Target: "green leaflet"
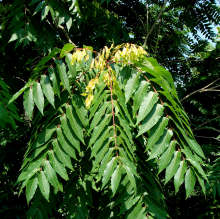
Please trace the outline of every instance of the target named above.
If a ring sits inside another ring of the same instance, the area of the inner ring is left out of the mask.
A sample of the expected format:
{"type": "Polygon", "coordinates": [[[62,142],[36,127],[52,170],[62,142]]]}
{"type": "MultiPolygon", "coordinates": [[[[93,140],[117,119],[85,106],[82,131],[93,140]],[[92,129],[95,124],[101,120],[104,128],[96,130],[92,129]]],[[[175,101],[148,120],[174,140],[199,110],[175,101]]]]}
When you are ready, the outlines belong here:
{"type": "Polygon", "coordinates": [[[37,177],[33,177],[33,178],[29,180],[26,186],[26,196],[27,202],[29,205],[29,203],[32,199],[35,193],[38,186],[38,179],[37,177]]]}
{"type": "Polygon", "coordinates": [[[160,159],[158,163],[159,169],[158,173],[162,172],[167,166],[169,163],[173,155],[175,149],[176,143],[175,139],[173,142],[172,140],[168,148],[163,154],[160,159]]]}
{"type": "Polygon", "coordinates": [[[145,95],[149,89],[149,87],[150,83],[145,81],[141,81],[141,82],[138,88],[133,97],[133,102],[134,100],[133,107],[133,117],[136,118],[136,115],[137,111],[139,108],[142,102],[144,97],[145,97],[145,95]]]}
{"type": "Polygon", "coordinates": [[[120,213],[122,213],[128,210],[132,207],[138,202],[141,197],[140,195],[134,196],[133,194],[132,196],[128,196],[130,197],[126,200],[122,200],[124,201],[123,204],[120,209],[120,213]]]}
{"type": "Polygon", "coordinates": [[[196,140],[189,137],[188,136],[188,141],[189,145],[193,151],[197,153],[197,154],[203,158],[205,158],[205,156],[200,146],[196,141],[196,140]]]}
{"type": "MultiPolygon", "coordinates": [[[[113,90],[113,91],[117,97],[118,98],[117,105],[120,105],[124,112],[120,112],[123,114],[125,114],[125,115],[129,121],[129,124],[130,122],[131,126],[135,126],[134,125],[129,112],[126,105],[125,101],[125,97],[123,92],[121,90],[117,84],[115,84],[115,86],[113,90]]],[[[119,108],[120,110],[120,107],[119,108]]]]}
{"type": "Polygon", "coordinates": [[[81,149],[80,151],[80,143],[76,138],[72,132],[71,128],[69,127],[68,122],[66,116],[66,114],[63,114],[60,118],[61,123],[61,127],[63,131],[64,135],[68,140],[75,148],[80,154],[81,149]]]}
{"type": "Polygon", "coordinates": [[[176,123],[175,124],[177,127],[179,132],[180,131],[185,140],[190,148],[200,156],[203,158],[205,158],[204,154],[201,148],[198,144],[195,139],[193,139],[187,135],[185,130],[176,123]]]}
{"type": "Polygon", "coordinates": [[[58,84],[59,84],[57,80],[57,78],[54,68],[50,67],[48,69],[50,80],[52,81],[53,89],[54,93],[58,95],[59,99],[60,97],[60,88],[58,84]]]}
{"type": "Polygon", "coordinates": [[[38,176],[39,187],[42,194],[47,201],[49,201],[50,187],[50,186],[45,175],[44,171],[40,171],[39,175],[38,176]]]}
{"type": "Polygon", "coordinates": [[[106,108],[109,107],[110,103],[111,102],[104,102],[104,103],[100,108],[95,114],[92,120],[90,125],[89,132],[94,129],[94,128],[101,120],[106,111],[106,108]]]}
{"type": "Polygon", "coordinates": [[[57,137],[58,141],[61,146],[64,152],[65,151],[67,155],[68,153],[68,155],[76,160],[77,160],[76,156],[75,151],[68,141],[65,138],[60,127],[57,127],[56,133],[57,131],[57,137]]]}
{"type": "Polygon", "coordinates": [[[167,183],[175,174],[179,166],[181,157],[181,153],[182,152],[176,151],[172,160],[169,165],[166,169],[165,178],[165,183],[167,183]]]}
{"type": "Polygon", "coordinates": [[[72,56],[70,53],[68,53],[64,56],[66,56],[65,59],[66,64],[67,63],[69,71],[73,78],[75,78],[77,73],[76,68],[76,64],[74,63],[75,64],[71,64],[72,56]]]}
{"type": "Polygon", "coordinates": [[[41,146],[49,141],[53,135],[56,129],[56,126],[53,124],[47,127],[39,134],[37,139],[34,143],[32,147],[32,148],[36,148],[40,146],[41,146]]]}
{"type": "Polygon", "coordinates": [[[126,218],[129,219],[135,219],[133,218],[138,219],[146,219],[146,217],[145,208],[142,207],[142,203],[140,201],[133,209],[126,218]]]}
{"type": "Polygon", "coordinates": [[[92,146],[94,144],[104,128],[109,125],[111,119],[111,115],[110,114],[106,114],[104,118],[100,123],[99,125],[95,127],[92,134],[89,142],[89,146],[92,146]]]}
{"type": "Polygon", "coordinates": [[[113,197],[114,196],[117,190],[120,183],[122,172],[121,167],[120,163],[114,171],[111,178],[111,188],[113,193],[113,197]]]}
{"type": "Polygon", "coordinates": [[[96,155],[97,153],[103,145],[103,143],[105,143],[108,138],[113,136],[113,132],[112,127],[108,127],[107,129],[103,131],[103,133],[94,144],[92,148],[92,150],[91,157],[97,156],[96,155]],[[112,130],[112,133],[109,132],[112,130]]]}
{"type": "Polygon", "coordinates": [[[61,61],[60,60],[58,61],[59,60],[55,61],[57,65],[58,72],[62,83],[64,87],[69,93],[70,94],[71,94],[69,80],[66,72],[66,68],[65,64],[61,61]]]}
{"type": "Polygon", "coordinates": [[[111,176],[114,171],[116,163],[116,158],[114,157],[110,160],[112,161],[107,162],[109,163],[107,164],[103,174],[102,183],[102,188],[104,188],[106,184],[107,184],[110,179],[111,176]]]}
{"type": "Polygon", "coordinates": [[[191,168],[190,168],[186,171],[185,178],[185,184],[186,194],[186,198],[187,198],[193,193],[195,184],[196,182],[196,178],[191,168]]]}
{"type": "Polygon", "coordinates": [[[128,137],[131,144],[133,144],[133,140],[131,130],[127,121],[120,117],[122,116],[118,115],[117,116],[118,120],[119,118],[119,122],[121,126],[125,132],[128,137]]]}
{"type": "Polygon", "coordinates": [[[163,114],[163,110],[164,110],[163,106],[159,104],[155,105],[154,107],[148,115],[143,121],[141,125],[139,127],[139,132],[137,136],[138,137],[143,134],[149,130],[156,124],[163,114]]]}
{"type": "Polygon", "coordinates": [[[179,188],[184,181],[184,175],[186,171],[187,167],[185,159],[184,161],[183,159],[180,163],[179,167],[174,177],[174,181],[175,191],[176,194],[178,192],[179,188]]]}
{"type": "Polygon", "coordinates": [[[149,158],[147,159],[149,160],[155,158],[163,153],[168,147],[170,143],[171,137],[172,139],[173,134],[172,130],[168,129],[170,130],[166,130],[159,140],[153,147],[149,158]]]}
{"type": "Polygon", "coordinates": [[[66,115],[70,123],[72,129],[81,142],[84,144],[83,130],[78,121],[77,121],[75,116],[76,116],[71,105],[67,104],[66,105],[66,115]]]}
{"type": "Polygon", "coordinates": [[[138,84],[138,80],[140,75],[140,72],[136,73],[138,72],[132,72],[131,76],[128,80],[125,86],[125,97],[126,103],[128,102],[131,96],[135,90],[138,84]]]}
{"type": "Polygon", "coordinates": [[[206,195],[206,189],[204,181],[205,180],[201,177],[196,173],[195,173],[199,182],[200,185],[202,189],[204,195],[206,195]]]}
{"type": "Polygon", "coordinates": [[[55,189],[55,190],[59,191],[57,190],[63,191],[63,188],[61,183],[59,182],[55,171],[51,166],[50,162],[47,159],[44,163],[44,171],[48,181],[49,181],[49,182],[55,189]]]}
{"type": "Polygon", "coordinates": [[[52,150],[50,153],[49,151],[49,156],[50,162],[53,168],[64,180],[68,180],[68,178],[69,180],[68,175],[64,166],[64,165],[59,162],[56,158],[52,150]]]}
{"type": "Polygon", "coordinates": [[[77,115],[81,122],[84,127],[87,127],[88,123],[88,112],[86,108],[85,109],[84,104],[83,100],[84,101],[81,96],[73,95],[72,102],[72,104],[75,110],[77,115]]]}
{"type": "Polygon", "coordinates": [[[41,80],[40,82],[43,92],[47,99],[50,104],[55,108],[54,101],[54,93],[52,87],[50,83],[50,80],[48,76],[47,75],[43,75],[41,76],[41,80]]]}
{"type": "Polygon", "coordinates": [[[25,85],[24,87],[23,87],[12,96],[8,102],[8,106],[9,105],[15,101],[29,86],[30,88],[30,86],[32,82],[33,81],[28,81],[25,85]]]}
{"type": "Polygon", "coordinates": [[[202,177],[208,181],[208,179],[200,164],[196,161],[191,159],[187,159],[198,172],[200,174],[201,174],[202,177]]]}
{"type": "Polygon", "coordinates": [[[26,91],[24,93],[24,99],[23,103],[26,114],[31,121],[33,115],[34,103],[33,94],[32,87],[31,87],[26,91]]]}
{"type": "Polygon", "coordinates": [[[139,109],[137,120],[137,123],[135,124],[139,124],[139,122],[141,122],[150,112],[157,102],[158,100],[158,94],[157,94],[154,92],[150,91],[143,99],[141,105],[139,109]]]}
{"type": "MultiPolygon", "coordinates": [[[[113,148],[110,148],[107,153],[106,152],[103,156],[103,158],[101,162],[99,170],[99,174],[103,175],[105,169],[107,164],[112,156],[113,152],[113,148]]],[[[105,148],[101,149],[104,150],[104,149],[105,148]]]]}
{"type": "Polygon", "coordinates": [[[131,184],[134,189],[135,193],[137,189],[137,187],[135,177],[133,173],[133,171],[131,167],[126,165],[127,164],[123,165],[123,169],[124,168],[126,172],[128,177],[131,184]]]}
{"type": "Polygon", "coordinates": [[[168,124],[168,118],[164,117],[162,117],[158,122],[150,131],[148,140],[146,148],[149,149],[153,148],[152,147],[159,139],[164,132],[165,129],[168,124]]]}
{"type": "Polygon", "coordinates": [[[36,82],[34,82],[33,85],[33,98],[35,103],[37,107],[43,116],[44,102],[44,98],[40,83],[36,82]]]}
{"type": "Polygon", "coordinates": [[[62,150],[59,146],[57,139],[54,139],[52,143],[54,150],[55,153],[60,162],[64,164],[67,167],[72,170],[73,170],[73,168],[70,157],[64,152],[62,150]]]}
{"type": "Polygon", "coordinates": [[[60,58],[62,58],[68,53],[72,51],[75,47],[73,44],[69,43],[68,43],[64,45],[60,53],[60,58]]]}

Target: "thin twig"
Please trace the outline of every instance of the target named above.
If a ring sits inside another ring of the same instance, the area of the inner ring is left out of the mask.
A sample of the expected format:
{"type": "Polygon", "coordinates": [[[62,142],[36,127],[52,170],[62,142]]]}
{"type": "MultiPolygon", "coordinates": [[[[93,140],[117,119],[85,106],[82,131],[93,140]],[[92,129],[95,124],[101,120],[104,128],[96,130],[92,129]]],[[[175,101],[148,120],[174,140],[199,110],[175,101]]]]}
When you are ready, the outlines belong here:
{"type": "Polygon", "coordinates": [[[181,101],[183,101],[193,95],[197,93],[205,92],[210,91],[216,91],[214,92],[219,91],[220,91],[220,90],[212,89],[216,87],[216,86],[212,88],[210,88],[209,87],[215,83],[220,80],[220,78],[219,78],[209,84],[205,86],[204,87],[192,92],[191,93],[187,95],[183,98],[182,99],[181,101]],[[207,89],[208,87],[209,89],[207,89]]]}
{"type": "Polygon", "coordinates": [[[147,34],[145,38],[145,40],[143,46],[144,47],[146,47],[147,43],[147,41],[150,35],[154,29],[158,22],[161,16],[164,11],[166,5],[168,1],[169,0],[165,0],[163,5],[158,15],[158,16],[155,21],[153,25],[152,25],[150,30],[147,34]]]}

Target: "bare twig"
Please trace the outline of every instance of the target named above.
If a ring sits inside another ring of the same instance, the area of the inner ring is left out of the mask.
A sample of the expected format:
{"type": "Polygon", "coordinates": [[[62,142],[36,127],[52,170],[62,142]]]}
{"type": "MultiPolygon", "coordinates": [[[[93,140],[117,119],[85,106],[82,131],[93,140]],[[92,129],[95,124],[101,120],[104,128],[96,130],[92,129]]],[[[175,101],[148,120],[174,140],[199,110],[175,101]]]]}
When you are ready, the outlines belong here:
{"type": "Polygon", "coordinates": [[[209,91],[214,92],[212,91],[216,92],[220,91],[220,90],[216,89],[213,89],[219,87],[219,85],[215,86],[210,88],[210,86],[214,84],[215,83],[220,80],[220,78],[217,79],[209,84],[205,86],[204,87],[194,91],[187,95],[183,98],[182,99],[181,101],[183,101],[187,99],[191,96],[197,93],[207,92],[211,92],[209,91]]]}
{"type": "Polygon", "coordinates": [[[143,46],[144,47],[146,47],[147,43],[147,41],[150,35],[154,29],[160,19],[160,18],[164,11],[166,5],[168,1],[169,0],[165,0],[163,5],[154,23],[151,27],[150,31],[148,32],[145,38],[145,40],[143,46]]]}

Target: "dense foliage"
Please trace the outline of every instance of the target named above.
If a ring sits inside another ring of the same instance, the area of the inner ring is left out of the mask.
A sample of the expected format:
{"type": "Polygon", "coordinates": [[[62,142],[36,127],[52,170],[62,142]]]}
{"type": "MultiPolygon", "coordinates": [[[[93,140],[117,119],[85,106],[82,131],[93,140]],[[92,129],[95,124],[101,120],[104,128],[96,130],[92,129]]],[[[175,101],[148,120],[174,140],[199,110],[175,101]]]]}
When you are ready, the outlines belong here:
{"type": "Polygon", "coordinates": [[[92,1],[62,0],[4,1],[0,1],[0,37],[2,58],[1,62],[0,92],[0,145],[1,167],[0,182],[1,212],[5,218],[19,217],[38,218],[102,218],[166,218],[207,216],[215,218],[219,207],[218,199],[220,195],[219,174],[219,58],[219,42],[213,30],[213,26],[219,23],[219,8],[214,0],[204,1],[168,1],[108,0],[92,1]],[[202,33],[209,41],[201,39],[202,33]]]}

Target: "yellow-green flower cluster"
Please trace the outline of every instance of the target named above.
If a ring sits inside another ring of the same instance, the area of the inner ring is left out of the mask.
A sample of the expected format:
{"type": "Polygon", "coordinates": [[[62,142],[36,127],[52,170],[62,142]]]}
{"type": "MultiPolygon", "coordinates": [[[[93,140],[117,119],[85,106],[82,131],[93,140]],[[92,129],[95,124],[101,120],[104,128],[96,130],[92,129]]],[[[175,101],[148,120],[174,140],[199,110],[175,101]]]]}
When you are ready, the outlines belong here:
{"type": "Polygon", "coordinates": [[[96,84],[100,81],[99,80],[98,78],[93,78],[95,79],[91,79],[88,84],[86,88],[86,92],[81,95],[86,96],[87,96],[86,101],[85,99],[85,104],[87,108],[89,108],[94,97],[93,92],[94,89],[96,84]]]}
{"type": "Polygon", "coordinates": [[[117,50],[112,60],[117,63],[118,62],[122,62],[122,64],[131,64],[140,60],[146,55],[147,55],[147,53],[142,47],[134,45],[135,44],[125,44],[125,45],[122,49],[120,48],[117,50]]]}
{"type": "Polygon", "coordinates": [[[80,63],[83,61],[81,60],[87,61],[89,59],[89,55],[87,53],[86,49],[82,49],[82,50],[77,49],[72,55],[71,65],[72,64],[74,64],[76,62],[80,63]]]}

